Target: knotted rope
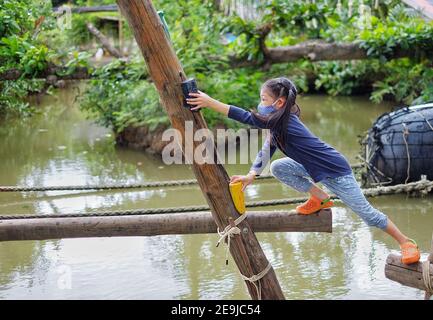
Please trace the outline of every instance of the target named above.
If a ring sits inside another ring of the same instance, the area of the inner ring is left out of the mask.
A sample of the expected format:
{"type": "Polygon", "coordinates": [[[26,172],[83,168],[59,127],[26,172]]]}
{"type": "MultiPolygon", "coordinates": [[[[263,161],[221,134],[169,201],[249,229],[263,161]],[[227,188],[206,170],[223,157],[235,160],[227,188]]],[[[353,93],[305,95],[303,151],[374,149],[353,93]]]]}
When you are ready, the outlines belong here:
{"type": "Polygon", "coordinates": [[[271,268],[271,264],[269,263],[265,269],[258,274],[250,277],[247,277],[241,274],[240,274],[243,279],[252,283],[255,287],[257,291],[258,300],[261,300],[261,284],[259,280],[263,278],[271,268]],[[258,285],[255,283],[258,282],[258,285]]]}
{"type": "Polygon", "coordinates": [[[407,176],[405,182],[405,184],[407,184],[409,179],[410,179],[410,170],[411,166],[409,148],[406,137],[409,135],[409,131],[405,123],[403,123],[403,139],[406,147],[407,159],[407,176]]]}
{"type": "Polygon", "coordinates": [[[230,248],[230,240],[232,236],[237,235],[241,233],[241,231],[237,225],[245,219],[247,215],[247,213],[243,213],[245,214],[239,216],[234,222],[234,227],[230,224],[226,226],[224,230],[221,233],[218,226],[217,231],[220,236],[220,238],[217,243],[216,247],[218,247],[221,242],[227,238],[226,259],[226,265],[228,265],[228,252],[230,248]]]}
{"type": "Polygon", "coordinates": [[[430,275],[430,269],[429,271],[430,266],[430,262],[431,261],[427,260],[422,263],[422,274],[424,283],[428,294],[433,295],[433,284],[431,280],[431,276],[433,276],[433,275],[430,275]]]}
{"type": "MultiPolygon", "coordinates": [[[[221,233],[218,226],[217,231],[220,237],[217,243],[216,248],[223,240],[227,239],[226,258],[226,266],[228,263],[228,254],[230,247],[230,239],[235,235],[239,235],[241,232],[240,228],[236,226],[241,223],[247,216],[247,212],[240,216],[235,220],[233,224],[227,225],[221,233]]],[[[255,287],[257,291],[258,300],[261,300],[261,284],[259,280],[263,278],[271,268],[270,262],[265,269],[256,275],[252,275],[251,277],[247,277],[242,274],[240,274],[243,280],[251,282],[255,287]],[[258,285],[255,283],[258,282],[258,285]]]]}

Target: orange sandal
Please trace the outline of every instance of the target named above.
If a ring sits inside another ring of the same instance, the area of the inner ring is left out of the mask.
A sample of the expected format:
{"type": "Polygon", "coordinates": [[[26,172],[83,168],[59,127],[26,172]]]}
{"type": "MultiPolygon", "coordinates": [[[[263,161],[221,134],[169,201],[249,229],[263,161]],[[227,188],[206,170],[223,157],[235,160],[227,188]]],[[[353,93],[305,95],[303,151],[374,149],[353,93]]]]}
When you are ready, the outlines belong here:
{"type": "Polygon", "coordinates": [[[306,215],[309,214],[319,211],[320,209],[332,207],[334,204],[329,197],[323,200],[321,200],[318,198],[314,196],[310,196],[310,198],[304,203],[296,207],[296,211],[297,213],[306,215]]]}
{"type": "Polygon", "coordinates": [[[400,247],[402,251],[402,255],[401,262],[405,264],[410,264],[418,262],[420,259],[420,252],[416,243],[413,239],[408,239],[410,240],[406,242],[401,245],[400,246],[400,247]]]}

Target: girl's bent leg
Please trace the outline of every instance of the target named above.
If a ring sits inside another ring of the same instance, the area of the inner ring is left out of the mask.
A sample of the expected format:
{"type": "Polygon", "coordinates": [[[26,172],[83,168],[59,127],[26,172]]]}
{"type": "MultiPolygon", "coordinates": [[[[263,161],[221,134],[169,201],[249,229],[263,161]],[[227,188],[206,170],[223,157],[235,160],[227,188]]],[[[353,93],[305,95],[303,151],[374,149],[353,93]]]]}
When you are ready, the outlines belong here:
{"type": "Polygon", "coordinates": [[[273,161],[270,166],[270,170],[272,175],[279,180],[285,184],[295,189],[300,192],[307,192],[313,187],[313,182],[309,180],[310,176],[303,165],[288,157],[284,157],[273,161]]]}
{"type": "Polygon", "coordinates": [[[375,208],[368,202],[358,184],[353,174],[332,178],[326,178],[321,181],[327,188],[340,198],[342,202],[348,206],[370,226],[374,226],[386,231],[388,224],[388,217],[383,213],[375,208]]]}
{"type": "Polygon", "coordinates": [[[399,242],[402,253],[401,261],[406,264],[410,264],[419,261],[420,257],[420,252],[417,246],[416,242],[404,235],[385,214],[371,206],[363,194],[353,174],[334,178],[326,178],[321,182],[333,192],[347,205],[356,213],[370,226],[378,227],[390,235],[399,242]]]}
{"type": "Polygon", "coordinates": [[[328,198],[330,196],[314,184],[311,177],[306,170],[304,166],[290,158],[286,156],[286,158],[279,159],[272,162],[270,167],[272,175],[282,182],[300,192],[309,192],[311,196],[307,201],[300,205],[295,209],[298,214],[310,214],[318,211],[323,208],[328,208],[333,205],[332,201],[323,202],[323,200],[328,198]]]}

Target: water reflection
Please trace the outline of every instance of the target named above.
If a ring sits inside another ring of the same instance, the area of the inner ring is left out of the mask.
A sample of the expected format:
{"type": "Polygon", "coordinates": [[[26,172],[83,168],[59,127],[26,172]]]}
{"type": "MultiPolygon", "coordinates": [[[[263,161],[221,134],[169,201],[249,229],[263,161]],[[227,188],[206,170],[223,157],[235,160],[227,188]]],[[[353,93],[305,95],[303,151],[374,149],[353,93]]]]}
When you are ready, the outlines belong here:
{"type": "MultiPolygon", "coordinates": [[[[45,299],[173,299],[248,299],[249,295],[233,261],[225,266],[225,247],[216,248],[217,234],[205,235],[76,239],[0,243],[0,298],[45,299]],[[64,285],[70,279],[70,288],[64,285]]],[[[146,181],[195,178],[189,165],[166,166],[158,157],[122,148],[116,148],[110,131],[99,127],[87,120],[74,104],[73,90],[63,90],[54,97],[45,97],[41,114],[25,121],[9,121],[0,127],[1,148],[0,185],[43,185],[132,183],[146,181]]],[[[333,234],[311,233],[258,233],[258,237],[267,256],[274,267],[286,297],[290,299],[420,299],[424,294],[420,291],[405,287],[385,279],[383,270],[386,256],[397,248],[393,240],[378,230],[367,227],[354,213],[339,202],[334,210],[333,234]]],[[[196,185],[143,190],[134,190],[15,193],[0,194],[0,214],[15,214],[32,213],[43,214],[84,212],[205,204],[204,197],[196,185]]],[[[372,106],[365,97],[333,98],[322,96],[304,96],[300,101],[303,119],[314,133],[338,149],[352,162],[356,162],[355,156],[358,151],[357,136],[367,129],[377,116],[389,109],[390,105],[372,106]]],[[[416,199],[397,195],[372,199],[373,205],[389,215],[404,232],[416,238],[423,252],[428,253],[433,226],[432,203],[431,197],[416,199]]],[[[256,183],[247,188],[246,196],[248,201],[300,196],[300,194],[273,179],[256,183]]],[[[248,172],[250,164],[224,166],[230,175],[248,172]]],[[[277,206],[263,209],[291,209],[295,206],[277,206]]],[[[282,156],[278,151],[274,158],[282,156]]]]}

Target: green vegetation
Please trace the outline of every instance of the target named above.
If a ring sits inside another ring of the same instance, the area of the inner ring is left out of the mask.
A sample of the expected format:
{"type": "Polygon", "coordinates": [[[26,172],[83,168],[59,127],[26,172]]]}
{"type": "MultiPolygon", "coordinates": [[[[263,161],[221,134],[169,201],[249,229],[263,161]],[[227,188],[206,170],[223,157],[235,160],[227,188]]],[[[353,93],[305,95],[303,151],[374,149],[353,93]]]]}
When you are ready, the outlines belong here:
{"type": "MultiPolygon", "coordinates": [[[[164,10],[174,48],[188,76],[196,78],[201,89],[221,101],[251,109],[257,105],[260,85],[268,78],[283,75],[293,79],[302,92],[324,92],[331,95],[348,95],[368,92],[372,102],[378,103],[385,99],[392,99],[397,103],[412,104],[433,101],[433,66],[428,54],[433,48],[433,22],[427,22],[396,0],[381,1],[379,8],[371,8],[371,15],[360,14],[358,9],[361,1],[353,1],[353,8],[349,8],[348,1],[341,1],[341,8],[337,4],[337,0],[297,1],[270,0],[261,2],[260,8],[263,12],[261,19],[245,20],[236,15],[227,16],[217,8],[214,1],[184,0],[177,1],[157,0],[153,4],[159,10],[164,10]],[[294,45],[311,39],[318,39],[331,42],[354,42],[366,50],[369,59],[342,61],[319,61],[299,60],[295,62],[267,65],[263,45],[269,48],[294,45]],[[232,56],[251,62],[251,67],[230,67],[232,56]],[[414,53],[410,57],[395,58],[403,50],[409,50],[414,53]],[[263,25],[270,25],[268,32],[263,36],[263,25]]],[[[0,58],[1,62],[0,73],[15,68],[23,72],[20,81],[1,81],[0,114],[12,111],[20,113],[28,112],[24,99],[27,93],[41,89],[40,81],[24,80],[43,70],[49,62],[65,66],[70,74],[79,66],[90,67],[89,58],[94,51],[83,52],[79,49],[92,39],[87,30],[85,23],[89,20],[99,28],[100,14],[73,15],[72,28],[62,31],[54,27],[55,19],[51,13],[51,6],[38,6],[36,0],[24,0],[12,1],[1,0],[0,16],[9,18],[0,19],[0,58]],[[37,37],[32,36],[36,20],[42,15],[47,16],[37,37]]],[[[127,62],[115,59],[110,63],[102,67],[95,68],[81,101],[81,107],[100,123],[119,132],[128,126],[147,125],[152,129],[169,123],[154,87],[147,79],[147,72],[140,54],[137,49],[127,62]]],[[[232,127],[240,125],[207,110],[202,111],[211,127],[220,122],[232,127]]],[[[113,1],[96,1],[75,1],[76,5],[91,5],[112,4],[113,1]]],[[[133,38],[126,22],[123,31],[125,37],[133,38]]]]}
{"type": "Polygon", "coordinates": [[[21,76],[16,80],[0,81],[0,115],[10,114],[24,116],[35,112],[26,100],[28,95],[48,90],[45,79],[38,78],[37,75],[44,72],[51,63],[66,66],[63,75],[74,71],[77,66],[86,66],[89,55],[75,51],[66,40],[70,35],[62,33],[56,24],[56,20],[52,13],[52,7],[49,1],[39,0],[0,0],[0,75],[13,70],[21,76]]]}
{"type": "Polygon", "coordinates": [[[51,53],[49,49],[43,44],[34,41],[35,29],[35,25],[37,18],[43,15],[48,9],[44,6],[43,1],[9,0],[0,0],[0,74],[9,70],[14,69],[22,73],[22,77],[17,81],[6,81],[0,82],[0,114],[9,113],[14,113],[25,114],[30,111],[29,106],[24,100],[29,92],[39,91],[42,86],[41,81],[33,80],[23,80],[24,76],[33,75],[39,71],[45,69],[51,53]]]}

